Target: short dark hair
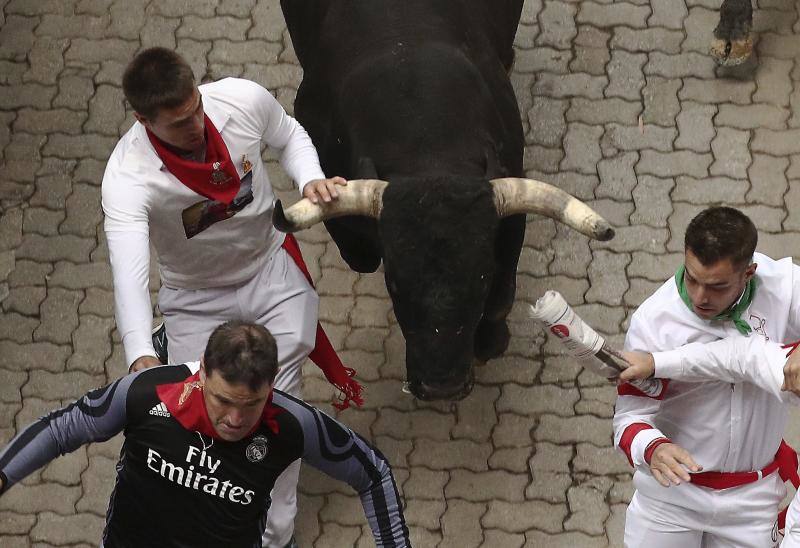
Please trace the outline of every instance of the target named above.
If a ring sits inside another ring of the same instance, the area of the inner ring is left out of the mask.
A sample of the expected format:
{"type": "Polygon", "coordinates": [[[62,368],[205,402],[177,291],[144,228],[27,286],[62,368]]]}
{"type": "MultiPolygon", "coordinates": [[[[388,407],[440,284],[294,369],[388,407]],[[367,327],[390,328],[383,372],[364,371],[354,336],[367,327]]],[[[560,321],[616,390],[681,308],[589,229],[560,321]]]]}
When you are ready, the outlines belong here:
{"type": "Polygon", "coordinates": [[[738,210],[730,207],[717,206],[709,208],[701,212],[690,221],[685,234],[685,249],[690,250],[705,267],[724,259],[729,259],[734,267],[738,268],[747,266],[751,260],[757,244],[758,238],[757,230],[750,218],[738,210]]]}
{"type": "Polygon", "coordinates": [[[162,108],[173,108],[181,105],[191,97],[195,87],[195,78],[190,66],[177,52],[161,47],[153,47],[140,52],[129,64],[124,71],[122,83],[125,96],[130,105],[137,113],[145,118],[154,119],[162,108]]]}
{"type": "Polygon", "coordinates": [[[219,325],[211,334],[204,353],[204,365],[207,376],[217,370],[225,381],[234,384],[244,384],[254,391],[258,390],[266,383],[272,384],[278,371],[277,346],[275,339],[264,326],[239,320],[232,320],[219,325]]]}

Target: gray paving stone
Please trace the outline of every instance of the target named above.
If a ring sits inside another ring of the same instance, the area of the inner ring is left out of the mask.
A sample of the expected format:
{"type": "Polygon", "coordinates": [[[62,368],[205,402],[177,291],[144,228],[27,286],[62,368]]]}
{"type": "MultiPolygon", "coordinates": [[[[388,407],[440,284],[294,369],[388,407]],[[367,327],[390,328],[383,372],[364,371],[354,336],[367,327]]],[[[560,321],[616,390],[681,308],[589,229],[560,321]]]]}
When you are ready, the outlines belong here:
{"type": "Polygon", "coordinates": [[[48,482],[55,482],[64,485],[79,485],[81,481],[81,475],[88,465],[88,461],[85,447],[81,447],[76,450],[60,457],[54,460],[42,470],[42,480],[48,482]]]}
{"type": "Polygon", "coordinates": [[[583,72],[595,75],[601,75],[605,74],[606,66],[611,58],[610,51],[608,45],[610,34],[595,27],[587,25],[581,25],[578,29],[578,33],[574,41],[574,57],[570,63],[569,68],[572,73],[583,72]]]}
{"type": "MultiPolygon", "coordinates": [[[[165,17],[158,15],[148,15],[144,22],[140,32],[141,42],[151,47],[161,46],[171,49],[175,49],[176,43],[175,33],[182,20],[176,17],[165,17]]],[[[161,3],[153,4],[155,10],[160,9],[161,3]]],[[[115,82],[121,82],[118,78],[115,82]]]]}
{"type": "Polygon", "coordinates": [[[511,504],[498,500],[490,502],[488,511],[481,521],[485,527],[496,528],[511,532],[524,533],[533,529],[554,532],[562,531],[560,527],[553,524],[559,524],[567,516],[567,508],[563,505],[555,505],[537,501],[529,501],[519,504],[511,504]]]}
{"type": "Polygon", "coordinates": [[[523,167],[526,171],[534,170],[551,174],[557,172],[560,161],[564,156],[564,152],[559,148],[549,148],[537,146],[526,146],[524,152],[523,167]]]}
{"type": "Polygon", "coordinates": [[[644,111],[642,116],[645,123],[669,127],[675,126],[677,117],[681,109],[677,93],[683,83],[678,79],[667,79],[656,76],[650,76],[646,79],[647,83],[642,92],[644,103],[644,111]]]}
{"type": "Polygon", "coordinates": [[[622,125],[635,125],[642,110],[641,102],[628,101],[618,98],[611,98],[599,100],[592,100],[576,97],[570,100],[570,107],[566,114],[566,119],[570,122],[577,121],[589,124],[601,124],[616,123],[622,125]]]}
{"type": "Polygon", "coordinates": [[[43,235],[50,236],[58,234],[58,227],[65,217],[64,211],[54,211],[43,208],[33,207],[25,210],[23,224],[23,228],[26,233],[35,233],[43,235]]]}
{"type": "MultiPolygon", "coordinates": [[[[689,151],[679,151],[666,153],[652,150],[643,150],[639,162],[636,167],[637,174],[648,174],[665,178],[686,174],[696,177],[702,177],[708,174],[708,169],[712,162],[712,156],[708,154],[700,154],[689,151]]],[[[711,174],[719,174],[736,161],[736,157],[731,157],[729,162],[726,155],[726,163],[717,162],[718,166],[717,171],[711,174]]],[[[722,148],[724,142],[719,138],[719,131],[714,142],[719,142],[722,148]]],[[[725,153],[720,149],[720,155],[725,153]]]]}
{"type": "Polygon", "coordinates": [[[544,9],[539,13],[538,20],[540,25],[541,31],[536,39],[536,45],[541,46],[549,46],[558,49],[569,49],[577,33],[575,22],[576,7],[570,3],[552,0],[544,3],[544,9]]]}
{"type": "Polygon", "coordinates": [[[494,470],[479,472],[458,469],[450,471],[450,481],[444,490],[446,500],[461,499],[476,502],[504,501],[516,503],[522,503],[524,499],[524,490],[528,477],[526,473],[520,474],[512,474],[503,470],[494,470]]]}
{"type": "Polygon", "coordinates": [[[601,28],[605,27],[621,25],[637,28],[645,28],[647,19],[651,13],[650,9],[644,6],[635,6],[628,3],[603,4],[591,1],[587,1],[582,4],[577,17],[578,23],[590,23],[601,28]]]}
{"type": "Polygon", "coordinates": [[[739,180],[722,177],[711,177],[695,178],[682,176],[677,178],[675,186],[671,194],[673,201],[693,202],[699,204],[712,204],[726,202],[734,204],[744,203],[746,194],[751,186],[747,180],[739,180]]]}
{"type": "Polygon", "coordinates": [[[665,0],[661,2],[651,3],[652,14],[648,21],[648,26],[653,27],[663,27],[680,30],[683,28],[684,20],[689,14],[684,1],[680,0],[665,0]]]}
{"type": "Polygon", "coordinates": [[[796,35],[781,35],[769,32],[762,34],[759,39],[758,46],[758,51],[760,55],[767,57],[771,57],[783,59],[795,59],[800,52],[800,38],[796,35]]]}
{"type": "Polygon", "coordinates": [[[563,533],[554,535],[533,531],[526,535],[527,541],[523,548],[534,548],[544,546],[555,548],[568,548],[580,546],[582,548],[601,548],[609,546],[605,537],[592,537],[582,533],[572,532],[563,533]]]}
{"type": "Polygon", "coordinates": [[[373,427],[374,435],[383,435],[403,439],[409,439],[419,437],[447,441],[450,437],[457,418],[451,415],[438,413],[431,411],[421,411],[411,414],[392,409],[386,409],[381,411],[373,427]]]}
{"type": "Polygon", "coordinates": [[[650,253],[638,252],[633,252],[631,262],[627,268],[629,276],[635,278],[645,278],[653,282],[659,283],[673,275],[676,269],[683,261],[682,249],[680,253],[665,255],[655,255],[650,253]]]}
{"type": "Polygon", "coordinates": [[[207,57],[211,47],[211,41],[200,41],[190,38],[178,38],[176,50],[187,61],[192,68],[197,80],[202,81],[207,71],[207,57]]]}
{"type": "Polygon", "coordinates": [[[484,444],[491,436],[492,430],[498,421],[494,414],[486,413],[486,408],[495,407],[501,392],[499,387],[488,387],[477,385],[469,397],[455,404],[455,412],[458,418],[452,432],[454,439],[469,439],[484,444]]]}
{"type": "Polygon", "coordinates": [[[628,152],[621,154],[614,158],[604,159],[599,162],[597,166],[600,179],[600,184],[597,188],[596,195],[599,199],[605,197],[617,200],[629,200],[633,189],[637,183],[636,175],[634,171],[634,165],[638,162],[639,156],[636,152],[628,152]]]}
{"type": "Polygon", "coordinates": [[[4,309],[11,312],[5,312],[0,318],[0,332],[2,332],[4,338],[19,343],[28,343],[33,341],[33,334],[39,325],[39,319],[21,315],[15,312],[20,308],[17,303],[6,298],[4,302],[4,309]]]}
{"type": "Polygon", "coordinates": [[[111,344],[110,333],[114,325],[112,318],[102,318],[90,315],[80,316],[80,326],[74,331],[72,339],[74,351],[67,364],[67,370],[80,370],[99,375],[104,374],[104,363],[111,354],[111,344]]]}
{"type": "Polygon", "coordinates": [[[647,56],[643,54],[634,54],[619,50],[612,50],[612,58],[607,67],[609,84],[605,89],[605,97],[619,97],[629,100],[640,100],[640,90],[646,85],[642,69],[647,60],[647,56]]]}
{"type": "Polygon", "coordinates": [[[216,8],[216,13],[223,15],[230,15],[243,18],[248,17],[257,2],[256,0],[221,0],[216,8]]]}
{"type": "Polygon", "coordinates": [[[82,135],[66,135],[57,133],[50,136],[42,150],[42,154],[55,156],[61,158],[82,158],[87,157],[102,160],[107,158],[116,143],[116,139],[112,137],[102,136],[94,134],[82,135]]]}
{"type": "Polygon", "coordinates": [[[782,227],[785,230],[791,230],[793,231],[800,230],[800,181],[792,180],[787,193],[784,198],[789,213],[783,222],[782,227]]]}
{"type": "Polygon", "coordinates": [[[670,238],[667,244],[667,250],[674,252],[683,252],[684,248],[684,243],[685,229],[691,219],[706,207],[700,205],[689,203],[673,203],[673,214],[669,217],[670,238]]]}
{"type": "Polygon", "coordinates": [[[236,41],[243,41],[250,26],[250,21],[227,16],[217,16],[209,18],[201,17],[194,15],[184,15],[181,23],[176,32],[177,38],[191,38],[200,36],[207,40],[228,39],[236,41]]]}
{"type": "Polygon", "coordinates": [[[771,155],[780,156],[795,154],[800,153],[800,130],[794,129],[782,131],[776,131],[764,128],[754,129],[754,136],[750,144],[750,148],[755,152],[763,152],[771,155]]]}
{"type": "Polygon", "coordinates": [[[450,479],[450,473],[443,471],[431,470],[423,466],[410,468],[410,477],[403,485],[403,490],[405,497],[409,499],[426,500],[428,499],[438,501],[442,500],[444,493],[444,488],[450,479]]]}
{"type": "Polygon", "coordinates": [[[49,512],[46,512],[40,515],[36,525],[31,532],[31,540],[36,541],[49,541],[59,544],[82,542],[89,544],[97,543],[97,538],[101,538],[104,530],[105,520],[99,516],[88,514],[65,516],[49,512]]]}
{"type": "Polygon", "coordinates": [[[748,167],[752,161],[748,147],[750,136],[748,132],[726,128],[718,128],[716,135],[711,145],[715,160],[710,167],[710,174],[726,176],[737,179],[746,178],[748,167]]]}
{"type": "Polygon", "coordinates": [[[80,495],[80,487],[67,487],[52,483],[29,486],[22,484],[18,484],[9,489],[0,500],[0,510],[17,512],[24,514],[51,512],[62,514],[71,514],[74,510],[74,505],[80,495]]]}
{"type": "Polygon", "coordinates": [[[605,533],[604,524],[610,513],[604,500],[607,492],[611,485],[611,481],[606,478],[598,478],[594,480],[571,488],[568,492],[568,500],[571,514],[564,524],[564,529],[571,531],[578,531],[597,536],[605,533]]]}
{"type": "MultiPolygon", "coordinates": [[[[58,75],[64,67],[63,55],[70,42],[66,39],[62,39],[45,36],[38,37],[29,54],[30,64],[30,69],[26,71],[23,77],[24,81],[31,81],[46,85],[56,84],[58,75]]],[[[41,25],[37,29],[37,33],[40,33],[41,25]]]]}
{"type": "Polygon", "coordinates": [[[549,271],[551,275],[564,275],[576,277],[582,277],[585,273],[585,267],[590,257],[590,252],[588,244],[584,236],[564,228],[559,225],[558,230],[559,238],[563,238],[563,242],[555,250],[555,257],[549,267],[549,271]]]}
{"type": "Polygon", "coordinates": [[[681,101],[688,100],[703,103],[731,103],[739,105],[746,105],[751,104],[753,94],[756,88],[755,82],[728,79],[722,80],[707,80],[690,77],[683,79],[684,84],[678,94],[681,101]]]}
{"type": "Polygon", "coordinates": [[[64,58],[67,63],[78,61],[82,63],[99,63],[111,59],[126,63],[130,61],[134,55],[138,47],[138,41],[123,40],[114,38],[110,39],[93,40],[82,38],[74,38],[70,40],[70,45],[65,53],[64,58]]]}
{"type": "Polygon", "coordinates": [[[15,132],[25,132],[35,134],[45,134],[59,132],[59,133],[76,134],[81,132],[83,123],[87,117],[85,113],[65,109],[43,110],[36,110],[29,108],[22,108],[18,113],[17,117],[14,121],[13,128],[15,132]]]}
{"type": "Polygon", "coordinates": [[[625,266],[629,261],[629,255],[613,253],[597,249],[593,254],[592,262],[589,266],[588,274],[591,286],[586,295],[586,301],[593,303],[600,303],[612,306],[622,304],[622,298],[628,288],[628,284],[625,274],[625,266]]]}
{"type": "Polygon", "coordinates": [[[498,412],[509,412],[524,416],[531,417],[544,413],[566,416],[574,415],[573,407],[579,396],[574,390],[563,389],[552,385],[527,387],[513,384],[504,385],[502,397],[497,401],[496,408],[498,412]]]}
{"type": "Polygon", "coordinates": [[[530,129],[527,142],[549,147],[559,146],[567,130],[566,120],[564,116],[569,104],[567,100],[559,100],[543,97],[534,99],[531,109],[527,113],[530,129]]]}
{"type": "Polygon", "coordinates": [[[13,0],[7,3],[5,8],[8,13],[26,15],[39,15],[49,13],[68,13],[72,8],[70,2],[55,0],[46,0],[38,2],[30,2],[27,0],[13,0]]]}
{"type": "Polygon", "coordinates": [[[2,512],[0,515],[0,523],[2,523],[2,531],[3,535],[27,535],[36,522],[36,517],[33,515],[22,514],[11,512],[2,512]]]}
{"type": "Polygon", "coordinates": [[[279,6],[278,0],[258,1],[251,13],[253,24],[252,28],[248,32],[248,38],[260,38],[272,41],[280,41],[282,33],[285,27],[283,16],[279,6]]]}
{"type": "Polygon", "coordinates": [[[84,127],[87,132],[97,133],[117,137],[117,126],[123,122],[125,116],[124,97],[121,87],[102,84],[97,86],[95,93],[89,104],[89,117],[84,127]]]}
{"type": "Polygon", "coordinates": [[[756,74],[756,78],[757,89],[753,97],[753,101],[761,103],[761,102],[784,107],[789,106],[789,98],[793,87],[790,75],[793,65],[793,61],[789,60],[775,59],[767,57],[759,59],[759,68],[756,74]]]}
{"type": "MultiPolygon", "coordinates": [[[[15,268],[10,274],[8,279],[11,287],[16,287],[29,285],[43,286],[46,282],[46,277],[53,269],[52,265],[48,264],[24,260],[15,260],[15,268]]],[[[44,293],[41,294],[43,299],[44,293]]]]}
{"type": "Polygon", "coordinates": [[[603,97],[603,90],[607,84],[607,78],[602,76],[593,76],[589,74],[581,73],[562,75],[548,74],[539,74],[532,90],[534,96],[547,96],[555,98],[574,97],[585,97],[591,99],[599,99],[603,97]]]}
{"type": "Polygon", "coordinates": [[[710,43],[713,38],[713,30],[719,20],[719,14],[717,10],[711,10],[701,7],[690,7],[689,14],[684,21],[684,27],[686,34],[686,38],[683,42],[681,49],[695,51],[706,54],[710,43]]]}
{"type": "Polygon", "coordinates": [[[138,40],[140,37],[140,32],[146,19],[145,9],[151,3],[147,0],[117,0],[109,7],[109,13],[112,20],[106,30],[106,35],[122,38],[128,40],[138,40]]]}
{"type": "Polygon", "coordinates": [[[683,39],[683,33],[678,31],[663,29],[664,28],[633,29],[621,26],[615,29],[614,36],[611,41],[611,48],[624,50],[632,52],[649,52],[658,51],[670,54],[678,54],[681,50],[681,43],[683,39]]]}
{"type": "Polygon", "coordinates": [[[41,19],[40,24],[36,27],[35,34],[40,37],[55,38],[63,38],[67,39],[78,38],[100,39],[104,36],[106,27],[110,24],[110,15],[91,16],[84,14],[78,15],[44,14],[41,19]]]}
{"type": "Polygon", "coordinates": [[[582,124],[572,123],[568,126],[563,145],[566,153],[560,165],[561,170],[572,170],[587,174],[594,174],[597,170],[597,163],[602,159],[599,142],[603,132],[603,128],[582,124]]]}
{"type": "Polygon", "coordinates": [[[451,502],[441,520],[441,527],[443,540],[438,546],[442,548],[458,548],[466,546],[479,546],[483,540],[483,536],[480,519],[486,512],[486,505],[457,500],[451,502]]]}
{"type": "Polygon", "coordinates": [[[796,233],[782,233],[778,234],[766,234],[760,235],[759,242],[759,250],[772,257],[796,256],[800,251],[800,246],[798,246],[798,239],[796,233]]]}
{"type": "Polygon", "coordinates": [[[95,241],[70,235],[63,235],[46,237],[35,234],[25,234],[17,253],[17,258],[51,262],[61,260],[65,260],[73,262],[84,262],[88,260],[89,253],[95,246],[95,241]]]}
{"type": "Polygon", "coordinates": [[[603,142],[610,144],[615,148],[625,151],[648,149],[654,149],[666,153],[672,151],[672,142],[676,139],[677,132],[675,128],[664,128],[649,124],[641,128],[637,126],[626,126],[615,124],[609,124],[603,137],[603,142]]]}
{"type": "Polygon", "coordinates": [[[644,175],[639,178],[638,183],[632,193],[637,210],[631,215],[630,222],[634,224],[644,224],[656,227],[666,227],[669,214],[672,209],[670,197],[675,184],[674,179],[664,179],[644,175]]]}
{"type": "Polygon", "coordinates": [[[662,52],[653,52],[648,55],[648,61],[644,68],[645,75],[656,75],[668,78],[674,78],[693,77],[707,79],[714,78],[716,65],[714,61],[707,55],[694,52],[690,52],[678,54],[666,54],[662,52]]]}
{"type": "Polygon", "coordinates": [[[493,470],[503,470],[513,474],[522,474],[528,471],[527,462],[530,452],[529,448],[507,448],[505,449],[495,449],[489,460],[489,467],[493,470]]]}
{"type": "Polygon", "coordinates": [[[541,416],[539,424],[534,434],[534,438],[538,441],[544,441],[564,443],[588,442],[600,446],[611,444],[611,425],[605,420],[590,416],[560,417],[550,414],[541,416]]]}
{"type": "Polygon", "coordinates": [[[27,62],[17,62],[0,59],[0,84],[7,85],[17,85],[23,83],[23,76],[29,69],[27,62]]]}
{"type": "Polygon", "coordinates": [[[95,237],[98,226],[102,223],[102,210],[100,201],[97,195],[97,189],[91,185],[75,184],[71,195],[67,198],[66,205],[67,217],[58,230],[63,234],[72,234],[84,237],[95,237]]]}
{"type": "Polygon", "coordinates": [[[784,157],[776,158],[772,156],[753,154],[753,161],[748,170],[748,177],[751,187],[746,196],[747,202],[781,207],[784,203],[784,195],[790,186],[786,174],[789,164],[789,159],[784,157]]]}
{"type": "Polygon", "coordinates": [[[33,31],[39,23],[39,19],[35,17],[26,17],[15,15],[9,15],[6,19],[6,24],[0,28],[0,58],[22,61],[32,48],[35,41],[35,37],[33,31]]]}
{"type": "Polygon", "coordinates": [[[68,291],[56,288],[50,288],[44,302],[40,305],[41,323],[34,333],[34,338],[37,342],[44,341],[59,344],[68,344],[72,342],[72,332],[78,325],[77,307],[83,297],[82,291],[68,291]]]}
{"type": "Polygon", "coordinates": [[[416,446],[408,459],[411,466],[424,466],[436,470],[451,470],[455,468],[462,468],[476,472],[486,471],[488,467],[487,461],[492,448],[483,443],[478,443],[468,440],[452,440],[444,442],[432,440],[423,446],[416,446]]]}

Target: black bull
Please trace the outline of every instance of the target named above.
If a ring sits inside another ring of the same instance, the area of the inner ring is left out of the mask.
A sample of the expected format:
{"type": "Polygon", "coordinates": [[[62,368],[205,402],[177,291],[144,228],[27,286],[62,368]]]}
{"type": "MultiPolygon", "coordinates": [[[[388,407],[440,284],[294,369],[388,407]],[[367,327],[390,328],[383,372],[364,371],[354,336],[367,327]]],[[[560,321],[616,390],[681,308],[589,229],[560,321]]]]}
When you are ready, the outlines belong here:
{"type": "MultiPolygon", "coordinates": [[[[352,210],[335,211],[347,201],[342,197],[335,206],[316,207],[305,201],[286,211],[276,205],[275,224],[284,231],[302,228],[289,215],[299,207],[312,208],[324,222],[347,264],[357,272],[374,272],[383,260],[387,288],[406,342],[407,381],[413,394],[422,399],[453,399],[467,396],[472,386],[473,359],[484,361],[504,353],[511,337],[506,321],[514,300],[516,269],[524,237],[526,212],[540,208],[517,208],[498,196],[493,178],[522,177],[524,138],[517,102],[507,74],[513,60],[513,41],[522,8],[522,0],[282,0],[281,4],[294,47],[305,73],[295,101],[295,114],[312,138],[327,176],[389,181],[366,181],[375,191],[362,200],[372,215],[355,216],[352,210]]],[[[601,219],[584,233],[606,239],[614,233],[601,219]]],[[[563,201],[555,209],[568,208],[563,201]]]]}

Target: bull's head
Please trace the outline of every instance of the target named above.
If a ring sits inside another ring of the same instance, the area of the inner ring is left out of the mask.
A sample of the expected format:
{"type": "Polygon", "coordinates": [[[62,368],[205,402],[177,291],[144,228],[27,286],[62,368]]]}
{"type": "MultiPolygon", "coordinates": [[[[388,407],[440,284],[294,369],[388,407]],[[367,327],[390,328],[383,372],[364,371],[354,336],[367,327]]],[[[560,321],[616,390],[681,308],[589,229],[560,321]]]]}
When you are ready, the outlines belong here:
{"type": "Polygon", "coordinates": [[[396,316],[407,342],[407,378],[411,392],[420,399],[458,399],[467,395],[471,389],[475,337],[495,270],[495,249],[497,228],[501,218],[514,214],[537,213],[556,219],[592,238],[606,240],[614,236],[612,227],[588,206],[559,189],[535,180],[514,178],[494,179],[489,186],[484,178],[465,181],[462,176],[455,185],[445,177],[437,181],[408,179],[392,184],[378,180],[351,180],[346,187],[338,187],[339,199],[329,203],[313,204],[306,198],[284,211],[279,201],[275,208],[274,225],[284,232],[294,232],[332,218],[349,215],[362,215],[378,219],[387,288],[392,299],[396,316]]]}

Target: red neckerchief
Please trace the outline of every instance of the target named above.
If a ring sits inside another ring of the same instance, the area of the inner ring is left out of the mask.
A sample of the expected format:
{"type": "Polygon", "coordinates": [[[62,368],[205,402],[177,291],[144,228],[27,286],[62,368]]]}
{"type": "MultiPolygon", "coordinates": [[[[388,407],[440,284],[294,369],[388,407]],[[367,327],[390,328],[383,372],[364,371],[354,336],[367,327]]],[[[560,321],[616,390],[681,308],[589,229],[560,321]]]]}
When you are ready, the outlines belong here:
{"type": "MultiPolygon", "coordinates": [[[[196,431],[213,438],[220,439],[209,419],[203,396],[203,385],[198,372],[178,383],[163,384],[156,387],[157,395],[165,405],[172,416],[187,430],[196,431]]],[[[271,390],[264,407],[261,423],[266,425],[274,434],[278,434],[279,426],[275,417],[283,410],[272,403],[273,393],[271,390]]],[[[260,425],[258,423],[247,435],[251,435],[260,425]]]]}
{"type": "MultiPolygon", "coordinates": [[[[320,323],[317,322],[315,346],[309,355],[310,359],[321,369],[328,381],[341,391],[338,401],[331,402],[333,406],[340,410],[348,408],[351,401],[360,407],[363,403],[362,386],[353,378],[356,372],[355,370],[344,366],[335,351],[320,323]]],[[[292,234],[287,234],[282,246],[303,273],[311,286],[313,287],[313,282],[310,274],[303,260],[300,248],[296,240],[292,234]]]]}
{"type": "Polygon", "coordinates": [[[221,136],[207,115],[205,115],[205,133],[206,147],[205,162],[196,162],[182,158],[175,153],[147,128],[146,129],[149,140],[169,171],[182,183],[195,192],[207,198],[221,202],[225,204],[230,204],[239,191],[241,182],[226,145],[221,136]]]}

